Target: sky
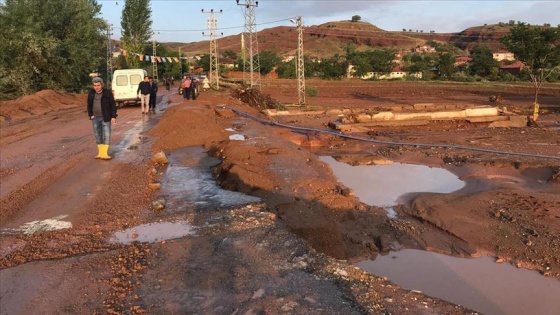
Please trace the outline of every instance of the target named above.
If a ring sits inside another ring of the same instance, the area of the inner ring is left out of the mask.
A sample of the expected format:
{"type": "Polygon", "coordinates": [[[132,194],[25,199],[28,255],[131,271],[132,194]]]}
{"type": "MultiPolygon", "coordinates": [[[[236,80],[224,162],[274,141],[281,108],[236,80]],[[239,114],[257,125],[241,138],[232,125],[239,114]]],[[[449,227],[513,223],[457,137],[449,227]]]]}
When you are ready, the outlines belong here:
{"type": "MultiPolygon", "coordinates": [[[[296,26],[288,20],[301,15],[304,26],[317,25],[333,21],[349,20],[355,15],[359,15],[362,22],[368,22],[386,31],[419,30],[426,32],[434,31],[438,33],[459,32],[469,27],[487,24],[495,24],[512,20],[541,25],[547,22],[553,26],[560,25],[560,0],[539,1],[523,0],[489,0],[485,1],[453,0],[426,1],[418,0],[399,1],[366,0],[358,1],[330,0],[260,0],[255,10],[256,31],[276,26],[296,26]]],[[[209,40],[208,20],[210,16],[208,12],[212,9],[216,12],[214,16],[217,21],[217,33],[225,36],[236,35],[244,31],[244,15],[242,7],[233,0],[151,0],[152,26],[157,42],[178,42],[185,43],[209,40]]],[[[125,0],[96,0],[102,5],[101,17],[113,25],[113,39],[121,39],[121,16],[125,0]]],[[[243,4],[249,0],[239,0],[243,4]]]]}

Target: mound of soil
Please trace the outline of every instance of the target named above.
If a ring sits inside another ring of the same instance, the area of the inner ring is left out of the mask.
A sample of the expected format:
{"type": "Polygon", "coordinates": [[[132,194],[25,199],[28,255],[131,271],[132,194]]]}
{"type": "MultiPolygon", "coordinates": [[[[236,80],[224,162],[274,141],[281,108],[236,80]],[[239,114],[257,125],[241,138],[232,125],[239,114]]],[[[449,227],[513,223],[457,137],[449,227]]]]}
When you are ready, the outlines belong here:
{"type": "Polygon", "coordinates": [[[76,94],[50,90],[45,90],[35,93],[37,94],[23,96],[14,100],[4,101],[0,101],[0,123],[19,120],[25,118],[38,115],[42,115],[49,112],[56,111],[83,106],[86,102],[87,94],[76,94]]]}

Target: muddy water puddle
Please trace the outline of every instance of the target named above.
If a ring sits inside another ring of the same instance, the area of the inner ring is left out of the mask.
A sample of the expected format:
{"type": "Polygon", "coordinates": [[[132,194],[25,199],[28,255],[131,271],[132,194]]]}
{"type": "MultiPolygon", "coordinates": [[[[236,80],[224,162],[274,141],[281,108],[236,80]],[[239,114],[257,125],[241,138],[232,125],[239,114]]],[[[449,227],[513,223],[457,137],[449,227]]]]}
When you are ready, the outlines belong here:
{"type": "Polygon", "coordinates": [[[373,206],[378,206],[384,208],[390,218],[396,218],[396,214],[393,209],[393,206],[397,205],[401,197],[408,193],[419,192],[425,192],[448,193],[458,190],[464,187],[465,183],[452,173],[444,169],[412,164],[395,163],[384,165],[360,165],[354,166],[344,163],[336,161],[333,157],[325,156],[319,158],[330,165],[335,176],[345,185],[353,190],[355,195],[364,203],[373,206]]]}
{"type": "Polygon", "coordinates": [[[110,240],[110,242],[128,245],[134,242],[141,242],[152,243],[160,241],[176,239],[195,234],[195,229],[187,222],[181,221],[179,222],[162,222],[145,224],[130,228],[123,231],[116,232],[110,240]]]}
{"type": "Polygon", "coordinates": [[[165,171],[165,175],[161,187],[161,191],[168,201],[168,205],[176,210],[181,211],[188,210],[189,205],[196,205],[197,209],[208,208],[221,208],[243,206],[253,203],[260,202],[260,198],[250,196],[242,193],[225,190],[218,185],[211,171],[212,167],[220,163],[219,159],[208,156],[202,147],[191,147],[173,152],[168,156],[170,164],[165,171]]]}
{"type": "Polygon", "coordinates": [[[560,283],[557,279],[544,277],[537,272],[518,268],[506,263],[499,264],[494,262],[494,258],[486,257],[469,259],[452,257],[431,252],[410,249],[406,249],[378,257],[373,261],[363,261],[356,265],[364,270],[379,276],[386,277],[405,289],[421,291],[427,295],[443,299],[456,304],[462,305],[484,314],[524,315],[529,314],[552,315],[560,314],[560,283]]]}
{"type": "MultiPolygon", "coordinates": [[[[560,282],[556,279],[544,277],[537,272],[518,268],[506,263],[502,264],[495,263],[493,258],[483,257],[474,259],[453,257],[421,250],[403,249],[384,256],[379,255],[374,261],[362,261],[357,266],[373,274],[386,277],[404,288],[421,291],[428,295],[462,305],[485,314],[560,314],[560,282]]],[[[353,166],[337,161],[331,157],[320,157],[321,160],[329,164],[340,182],[354,191],[355,196],[368,205],[383,207],[390,218],[397,219],[392,207],[400,202],[408,195],[423,192],[450,193],[465,187],[465,183],[452,173],[444,169],[418,165],[395,163],[384,165],[363,165],[353,166]]],[[[517,184],[517,178],[507,178],[517,184]]]]}

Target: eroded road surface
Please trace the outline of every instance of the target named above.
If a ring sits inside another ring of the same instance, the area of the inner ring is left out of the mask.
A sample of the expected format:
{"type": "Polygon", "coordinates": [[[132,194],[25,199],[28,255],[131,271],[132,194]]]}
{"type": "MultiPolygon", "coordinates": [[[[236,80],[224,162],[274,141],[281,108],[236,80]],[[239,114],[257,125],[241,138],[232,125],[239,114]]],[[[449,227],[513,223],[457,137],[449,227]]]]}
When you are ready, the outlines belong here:
{"type": "MultiPolygon", "coordinates": [[[[122,107],[112,133],[111,161],[95,160],[96,148],[84,104],[14,121],[4,121],[1,130],[1,204],[0,314],[417,314],[475,314],[471,310],[413,290],[403,289],[388,279],[367,272],[353,264],[398,247],[429,250],[465,257],[487,253],[558,278],[558,225],[560,206],[557,182],[552,181],[558,164],[555,160],[523,159],[516,169],[509,162],[484,155],[476,156],[477,163],[464,164],[461,151],[398,149],[388,146],[366,146],[325,135],[293,133],[289,130],[267,126],[229,110],[229,105],[258,116],[257,111],[230,97],[228,92],[202,94],[196,101],[182,101],[179,96],[168,91],[159,97],[158,112],[144,117],[138,107],[122,107]],[[513,189],[509,181],[470,186],[475,188],[431,198],[424,193],[395,208],[399,219],[389,219],[384,208],[364,204],[334,176],[329,166],[318,157],[328,155],[356,166],[380,157],[396,161],[417,161],[433,166],[446,157],[453,172],[474,182],[485,180],[501,167],[500,178],[527,178],[527,186],[513,189]],[[502,236],[516,239],[497,248],[488,245],[496,224],[502,236]],[[479,213],[458,216],[442,213],[452,203],[459,209],[480,209],[479,213]],[[160,150],[165,153],[168,163],[153,158],[160,150]],[[488,223],[468,225],[479,215],[488,223]],[[471,234],[469,230],[479,226],[480,233],[471,234]],[[311,143],[320,143],[320,149],[311,149],[311,143]],[[529,245],[532,255],[522,251],[529,245]],[[533,223],[534,216],[545,218],[533,223]]],[[[310,120],[287,118],[286,123],[311,125],[310,120]]],[[[457,141],[487,141],[484,134],[457,141]]],[[[555,137],[541,137],[541,142],[555,144],[555,137]]],[[[519,136],[512,131],[506,131],[502,139],[519,136]]],[[[403,135],[425,141],[421,134],[403,135]]]]}

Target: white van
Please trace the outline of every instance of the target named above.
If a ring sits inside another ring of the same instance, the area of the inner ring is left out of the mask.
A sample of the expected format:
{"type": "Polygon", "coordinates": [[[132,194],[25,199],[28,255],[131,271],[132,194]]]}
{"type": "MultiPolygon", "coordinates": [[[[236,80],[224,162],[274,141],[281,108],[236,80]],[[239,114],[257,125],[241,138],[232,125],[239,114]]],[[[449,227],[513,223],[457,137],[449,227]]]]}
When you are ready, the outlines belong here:
{"type": "Polygon", "coordinates": [[[139,101],[137,90],[140,82],[143,81],[144,77],[148,75],[146,70],[142,69],[124,69],[120,70],[115,70],[113,74],[112,86],[112,90],[115,101],[118,107],[128,104],[134,103],[138,103],[139,101]]]}

